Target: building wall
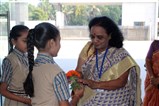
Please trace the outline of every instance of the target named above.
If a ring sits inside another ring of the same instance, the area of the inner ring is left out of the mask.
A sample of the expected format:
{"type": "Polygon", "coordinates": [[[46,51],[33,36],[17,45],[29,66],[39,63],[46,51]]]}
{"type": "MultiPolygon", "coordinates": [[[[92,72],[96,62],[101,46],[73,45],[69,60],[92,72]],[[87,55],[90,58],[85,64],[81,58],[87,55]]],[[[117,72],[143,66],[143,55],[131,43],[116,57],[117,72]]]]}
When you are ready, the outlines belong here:
{"type": "MultiPolygon", "coordinates": [[[[149,37],[149,28],[147,27],[126,27],[120,26],[120,28],[123,34],[125,40],[134,41],[139,41],[150,40],[149,37]]],[[[88,28],[86,25],[85,27],[83,26],[81,27],[73,26],[71,27],[67,27],[59,28],[60,30],[62,40],[63,39],[89,39],[89,33],[88,28]]]]}
{"type": "Polygon", "coordinates": [[[149,39],[153,39],[156,38],[157,34],[157,14],[156,14],[158,11],[158,7],[157,2],[130,2],[132,3],[128,2],[124,2],[123,4],[122,2],[122,26],[134,26],[134,22],[143,22],[146,24],[143,26],[149,27],[150,32],[149,30],[150,35],[149,39]]]}

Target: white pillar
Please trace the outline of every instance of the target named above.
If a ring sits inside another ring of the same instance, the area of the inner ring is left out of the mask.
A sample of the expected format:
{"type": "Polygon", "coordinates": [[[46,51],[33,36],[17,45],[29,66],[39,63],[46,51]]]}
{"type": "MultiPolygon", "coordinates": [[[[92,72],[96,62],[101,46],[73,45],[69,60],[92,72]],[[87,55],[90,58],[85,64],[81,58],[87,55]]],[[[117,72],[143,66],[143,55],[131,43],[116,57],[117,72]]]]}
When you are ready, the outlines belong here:
{"type": "Polygon", "coordinates": [[[59,11],[58,11],[56,13],[56,26],[60,27],[59,28],[64,26],[64,13],[59,11]]]}

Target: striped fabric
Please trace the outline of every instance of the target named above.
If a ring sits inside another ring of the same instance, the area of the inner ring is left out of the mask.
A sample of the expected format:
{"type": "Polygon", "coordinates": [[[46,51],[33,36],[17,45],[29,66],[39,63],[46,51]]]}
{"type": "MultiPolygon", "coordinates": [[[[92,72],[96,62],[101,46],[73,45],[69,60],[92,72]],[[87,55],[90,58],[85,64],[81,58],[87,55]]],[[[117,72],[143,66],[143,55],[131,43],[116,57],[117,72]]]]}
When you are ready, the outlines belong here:
{"type": "MultiPolygon", "coordinates": [[[[10,83],[12,74],[14,74],[12,72],[12,68],[10,60],[6,57],[7,58],[4,58],[2,65],[2,73],[1,82],[6,82],[8,85],[10,83]]],[[[28,66],[28,62],[27,55],[26,54],[19,51],[18,49],[14,48],[13,52],[18,58],[21,63],[22,64],[24,64],[27,68],[28,66]]]]}
{"type": "Polygon", "coordinates": [[[59,101],[66,100],[68,100],[70,97],[70,92],[69,92],[67,80],[64,72],[59,73],[55,78],[54,81],[54,85],[55,89],[54,87],[56,95],[59,101]]]}
{"type": "MultiPolygon", "coordinates": [[[[53,89],[55,89],[55,93],[59,101],[66,100],[68,100],[70,98],[70,94],[68,85],[66,77],[64,72],[60,72],[53,80],[53,84],[55,88],[53,89]]],[[[56,64],[52,57],[47,54],[42,53],[38,53],[37,58],[35,60],[35,64],[48,64],[46,63],[56,64]]]]}
{"type": "Polygon", "coordinates": [[[39,53],[38,52],[37,57],[35,60],[35,64],[40,64],[38,63],[43,64],[47,64],[48,63],[55,64],[55,62],[52,57],[53,56],[49,56],[48,54],[43,53],[39,53]]]}
{"type": "Polygon", "coordinates": [[[11,63],[6,57],[3,61],[2,66],[2,73],[1,82],[6,82],[9,86],[10,80],[11,82],[12,70],[11,63]]]}

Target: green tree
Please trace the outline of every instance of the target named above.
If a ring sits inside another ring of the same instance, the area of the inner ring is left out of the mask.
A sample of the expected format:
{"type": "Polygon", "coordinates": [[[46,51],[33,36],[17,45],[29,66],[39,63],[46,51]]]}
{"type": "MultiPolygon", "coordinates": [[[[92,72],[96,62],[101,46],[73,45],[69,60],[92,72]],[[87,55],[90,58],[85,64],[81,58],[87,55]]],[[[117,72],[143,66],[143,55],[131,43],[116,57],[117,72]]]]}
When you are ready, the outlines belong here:
{"type": "Polygon", "coordinates": [[[41,8],[35,7],[31,5],[29,5],[29,12],[30,10],[29,15],[29,20],[47,20],[48,18],[48,16],[41,8]]]}
{"type": "Polygon", "coordinates": [[[121,19],[122,13],[122,7],[119,5],[115,5],[111,6],[98,6],[98,7],[101,11],[101,15],[105,15],[112,19],[114,21],[118,24],[119,24],[121,19]]]}
{"type": "Polygon", "coordinates": [[[100,16],[101,14],[102,9],[101,11],[100,8],[96,5],[90,5],[88,6],[87,7],[87,14],[86,12],[87,16],[87,21],[91,21],[89,20],[96,16],[100,16]]]}
{"type": "Polygon", "coordinates": [[[55,12],[56,14],[55,10],[54,5],[48,2],[50,1],[46,0],[42,0],[38,5],[37,7],[33,6],[34,5],[29,4],[29,19],[32,20],[55,20],[55,12]]]}
{"type": "Polygon", "coordinates": [[[49,0],[41,0],[41,1],[38,6],[40,8],[48,15],[48,19],[50,20],[54,20],[55,19],[55,15],[56,13],[54,5],[49,2],[49,0]]]}
{"type": "Polygon", "coordinates": [[[68,25],[86,25],[87,23],[87,17],[85,15],[86,11],[86,7],[83,5],[79,5],[73,6],[63,5],[62,11],[65,15],[65,24],[68,25]]]}
{"type": "Polygon", "coordinates": [[[62,11],[65,15],[65,24],[68,25],[87,25],[90,20],[91,19],[96,16],[98,16],[105,15],[109,17],[113,20],[118,24],[120,22],[121,18],[121,8],[122,10],[121,6],[117,5],[118,6],[114,5],[112,6],[90,5],[76,5],[72,6],[71,4],[71,6],[67,5],[63,5],[62,7],[62,11]]]}

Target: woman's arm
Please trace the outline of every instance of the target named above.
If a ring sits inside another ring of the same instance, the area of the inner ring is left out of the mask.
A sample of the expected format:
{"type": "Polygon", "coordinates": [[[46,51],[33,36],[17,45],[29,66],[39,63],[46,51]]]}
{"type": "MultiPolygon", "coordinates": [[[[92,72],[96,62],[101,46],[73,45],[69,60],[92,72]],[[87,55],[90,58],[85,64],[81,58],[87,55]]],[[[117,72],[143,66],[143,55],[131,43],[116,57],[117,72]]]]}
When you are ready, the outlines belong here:
{"type": "Polygon", "coordinates": [[[125,73],[118,78],[114,80],[108,81],[101,81],[98,83],[97,84],[98,89],[102,89],[113,90],[124,87],[126,84],[128,79],[129,71],[126,71],[125,73]]]}
{"type": "Polygon", "coordinates": [[[14,94],[9,92],[7,89],[7,84],[3,82],[0,84],[0,93],[7,98],[11,99],[12,100],[13,100],[27,104],[31,104],[31,99],[22,97],[15,95],[14,94]]]}
{"type": "Polygon", "coordinates": [[[114,90],[125,86],[127,82],[129,73],[129,71],[127,71],[117,79],[109,81],[99,81],[99,82],[91,80],[82,80],[84,79],[80,80],[79,81],[79,82],[83,82],[82,83],[87,85],[88,86],[93,89],[101,89],[114,90]]]}

